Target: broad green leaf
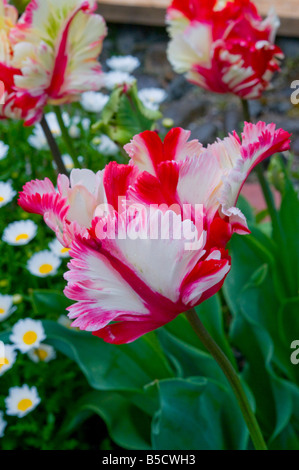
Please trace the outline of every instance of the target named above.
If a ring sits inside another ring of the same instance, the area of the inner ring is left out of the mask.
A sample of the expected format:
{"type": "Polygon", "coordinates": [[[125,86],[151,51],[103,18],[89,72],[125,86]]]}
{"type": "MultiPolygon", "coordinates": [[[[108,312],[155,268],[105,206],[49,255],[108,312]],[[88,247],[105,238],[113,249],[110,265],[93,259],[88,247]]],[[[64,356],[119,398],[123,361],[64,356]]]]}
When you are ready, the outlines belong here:
{"type": "Polygon", "coordinates": [[[45,320],[43,323],[47,337],[47,342],[76,362],[86,377],[90,385],[97,390],[123,390],[141,392],[144,386],[156,380],[173,376],[173,373],[154,333],[150,333],[132,343],[124,345],[113,345],[106,343],[101,339],[92,335],[91,333],[75,331],[71,330],[51,321],[45,320]]]}
{"type": "Polygon", "coordinates": [[[238,199],[237,206],[245,216],[248,223],[254,223],[255,221],[255,217],[253,208],[245,197],[240,194],[238,199]]]}
{"type": "Polygon", "coordinates": [[[62,430],[62,437],[72,431],[93,413],[97,414],[103,419],[107,426],[110,437],[116,444],[126,449],[141,450],[147,450],[151,448],[150,443],[150,439],[151,419],[122,395],[114,392],[90,392],[81,399],[78,404],[71,417],[62,430]]]}
{"type": "MultiPolygon", "coordinates": [[[[298,196],[291,182],[287,178],[285,185],[285,189],[280,209],[279,215],[283,232],[285,247],[282,260],[287,270],[289,270],[290,274],[288,278],[289,282],[289,287],[291,291],[291,296],[296,297],[299,291],[299,245],[298,241],[299,227],[299,201],[298,196]]],[[[279,244],[280,239],[278,234],[274,231],[274,237],[279,244]]]]}
{"type": "Polygon", "coordinates": [[[40,314],[46,314],[48,315],[52,313],[59,315],[66,314],[67,307],[71,305],[72,301],[66,298],[62,292],[58,291],[43,289],[33,290],[32,295],[32,300],[33,306],[36,312],[40,314]]]}
{"type": "Polygon", "coordinates": [[[155,417],[152,428],[152,436],[153,448],[159,450],[214,450],[237,449],[246,449],[248,442],[248,432],[241,413],[232,392],[222,385],[214,381],[199,377],[187,379],[172,379],[159,382],[160,408],[155,417]]]}

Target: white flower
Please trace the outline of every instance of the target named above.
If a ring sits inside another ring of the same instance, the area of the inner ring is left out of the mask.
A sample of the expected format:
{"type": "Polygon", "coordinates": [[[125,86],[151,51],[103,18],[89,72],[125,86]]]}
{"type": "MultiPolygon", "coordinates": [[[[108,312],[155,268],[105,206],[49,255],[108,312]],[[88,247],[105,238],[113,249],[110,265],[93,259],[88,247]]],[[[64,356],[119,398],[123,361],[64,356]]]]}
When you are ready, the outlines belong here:
{"type": "Polygon", "coordinates": [[[27,384],[25,384],[21,387],[11,387],[9,390],[9,396],[5,399],[6,411],[7,415],[13,416],[23,417],[33,410],[41,401],[38,395],[36,387],[29,388],[27,384]]]}
{"type": "Polygon", "coordinates": [[[106,61],[108,67],[114,70],[128,73],[132,73],[134,70],[140,66],[140,62],[138,58],[131,55],[126,55],[128,56],[114,56],[110,58],[106,61]]]}
{"type": "Polygon", "coordinates": [[[4,351],[2,352],[0,348],[0,376],[2,375],[13,366],[16,360],[17,354],[14,346],[5,344],[4,347],[4,351]]]}
{"type": "Polygon", "coordinates": [[[50,275],[55,275],[62,261],[49,250],[44,250],[35,254],[28,260],[27,264],[27,268],[30,272],[32,274],[39,277],[46,277],[50,275]]]}
{"type": "Polygon", "coordinates": [[[67,170],[71,171],[74,167],[75,166],[73,161],[70,155],[66,154],[64,154],[63,156],[62,154],[62,159],[65,166],[67,170]]]}
{"type": "Polygon", "coordinates": [[[0,438],[4,436],[4,433],[7,423],[4,419],[4,417],[3,419],[4,414],[1,410],[0,412],[0,438]]]}
{"type": "Polygon", "coordinates": [[[159,109],[159,105],[166,99],[167,95],[167,93],[163,89],[152,87],[148,88],[145,88],[139,91],[138,94],[139,99],[141,100],[144,106],[150,109],[155,111],[159,109]]]}
{"type": "Polygon", "coordinates": [[[109,100],[109,96],[99,92],[88,91],[88,92],[83,93],[81,99],[81,104],[84,109],[89,112],[98,113],[100,113],[108,101],[109,100]]]}
{"type": "Polygon", "coordinates": [[[0,293],[0,322],[4,321],[7,318],[15,311],[17,307],[13,307],[13,296],[7,295],[1,295],[0,293]]]}
{"type": "Polygon", "coordinates": [[[65,258],[69,257],[69,253],[70,249],[65,247],[56,239],[54,239],[49,243],[49,247],[52,253],[58,257],[61,258],[65,258]]]}
{"type": "Polygon", "coordinates": [[[8,144],[7,146],[3,141],[0,141],[0,160],[2,160],[6,158],[9,148],[8,144]]]}
{"type": "Polygon", "coordinates": [[[69,134],[71,138],[76,139],[80,137],[81,133],[80,128],[74,124],[72,124],[69,128],[69,134]]]}
{"type": "Polygon", "coordinates": [[[125,84],[132,84],[136,79],[132,76],[125,72],[117,71],[112,71],[105,74],[104,79],[105,87],[110,90],[111,90],[116,87],[114,86],[125,84]]]}
{"type": "Polygon", "coordinates": [[[30,349],[39,347],[41,342],[47,338],[45,334],[44,329],[40,320],[33,320],[29,318],[19,320],[12,328],[12,333],[9,339],[15,346],[18,349],[23,353],[27,353],[30,349]]]}
{"type": "Polygon", "coordinates": [[[90,119],[86,118],[83,118],[81,122],[83,129],[86,131],[90,129],[91,122],[90,119]]]}
{"type": "Polygon", "coordinates": [[[17,221],[10,224],[6,227],[3,233],[2,240],[7,243],[15,246],[28,244],[36,235],[37,231],[37,225],[33,221],[29,220],[21,221],[17,221]]]}
{"type": "MultiPolygon", "coordinates": [[[[33,134],[29,136],[28,141],[30,145],[38,150],[44,149],[48,149],[48,144],[42,128],[40,124],[36,124],[33,130],[33,134]]],[[[54,137],[61,137],[61,131],[55,112],[50,112],[45,115],[46,120],[51,132],[54,137]]],[[[64,112],[63,111],[62,116],[64,122],[67,127],[70,125],[71,121],[68,113],[64,112]]]]}
{"type": "Polygon", "coordinates": [[[10,202],[11,202],[15,195],[17,194],[16,191],[14,191],[12,186],[11,183],[7,182],[0,182],[0,207],[4,206],[10,202]]]}
{"type": "Polygon", "coordinates": [[[34,362],[48,362],[56,358],[56,353],[54,348],[50,345],[48,345],[43,343],[37,348],[31,349],[28,353],[29,358],[34,362]]]}
{"type": "Polygon", "coordinates": [[[103,134],[100,138],[100,143],[97,147],[97,149],[102,155],[109,156],[115,155],[118,151],[119,150],[117,145],[107,136],[103,134]]]}

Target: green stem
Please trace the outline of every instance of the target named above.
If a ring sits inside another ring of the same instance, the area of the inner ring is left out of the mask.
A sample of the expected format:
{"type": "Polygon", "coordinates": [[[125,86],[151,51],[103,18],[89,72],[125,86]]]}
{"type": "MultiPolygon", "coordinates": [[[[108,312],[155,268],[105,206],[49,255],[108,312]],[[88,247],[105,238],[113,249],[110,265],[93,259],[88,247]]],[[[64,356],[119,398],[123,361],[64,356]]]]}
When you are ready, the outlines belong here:
{"type": "Polygon", "coordinates": [[[228,359],[210,335],[200,320],[194,309],[190,309],[186,314],[187,318],[195,332],[203,344],[216,361],[224,373],[229,382],[236,397],[240,408],[249,431],[251,438],[256,450],[267,450],[267,448],[259,426],[255,416],[253,412],[238,375],[236,371],[228,359]]]}
{"type": "Polygon", "coordinates": [[[73,145],[72,139],[69,134],[68,130],[65,125],[59,105],[54,107],[55,112],[62,135],[63,138],[68,151],[70,155],[77,167],[77,168],[81,168],[76,151],[73,145]]]}
{"type": "Polygon", "coordinates": [[[53,136],[46,120],[44,116],[43,116],[40,122],[40,124],[42,128],[46,138],[52,154],[54,160],[58,169],[59,173],[62,173],[68,176],[68,172],[63,162],[60,151],[56,142],[56,141],[53,136]]]}

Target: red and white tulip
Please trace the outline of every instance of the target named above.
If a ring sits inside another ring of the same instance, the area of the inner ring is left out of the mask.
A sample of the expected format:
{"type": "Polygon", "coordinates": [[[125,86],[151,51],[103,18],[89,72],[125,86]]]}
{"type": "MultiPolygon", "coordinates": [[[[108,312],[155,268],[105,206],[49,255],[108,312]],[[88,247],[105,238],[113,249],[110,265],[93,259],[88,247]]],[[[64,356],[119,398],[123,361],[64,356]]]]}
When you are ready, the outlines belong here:
{"type": "MultiPolygon", "coordinates": [[[[106,26],[103,18],[94,12],[97,6],[96,0],[32,0],[18,21],[15,14],[6,37],[10,68],[6,74],[1,70],[7,65],[7,60],[4,56],[0,56],[0,76],[9,95],[5,103],[2,114],[6,117],[14,117],[25,119],[25,125],[32,125],[42,117],[44,106],[48,104],[57,105],[79,100],[84,91],[97,91],[103,84],[103,76],[98,58],[101,52],[103,40],[106,35],[106,26]]],[[[5,9],[1,13],[12,18],[12,7],[8,7],[5,0],[5,9]]]]}
{"type": "Polygon", "coordinates": [[[263,91],[268,88],[274,73],[279,70],[280,61],[283,57],[282,51],[274,43],[276,32],[280,22],[273,11],[264,21],[259,15],[255,6],[251,0],[173,0],[167,11],[167,19],[169,34],[171,39],[168,47],[168,57],[175,71],[186,75],[187,80],[210,91],[221,93],[232,93],[244,99],[255,99],[260,97],[263,91]]]}
{"type": "Polygon", "coordinates": [[[69,308],[74,326],[87,330],[111,343],[126,343],[169,322],[179,314],[197,305],[218,291],[230,269],[230,258],[225,246],[234,232],[245,234],[249,232],[244,215],[236,207],[237,198],[248,175],[255,165],[276,152],[288,150],[290,135],[281,129],[276,130],[275,125],[261,122],[255,125],[246,123],[241,138],[236,133],[205,148],[196,140],[189,141],[190,132],[179,128],[172,129],[162,141],[156,132],[146,131],[136,136],[124,147],[131,158],[128,166],[112,162],[102,171],[95,174],[88,170],[72,170],[70,183],[66,176],[58,176],[58,192],[49,180],[26,183],[18,203],[26,210],[44,215],[45,221],[56,233],[63,245],[71,247],[69,269],[65,276],[68,283],[64,293],[76,303],[69,308]]]}

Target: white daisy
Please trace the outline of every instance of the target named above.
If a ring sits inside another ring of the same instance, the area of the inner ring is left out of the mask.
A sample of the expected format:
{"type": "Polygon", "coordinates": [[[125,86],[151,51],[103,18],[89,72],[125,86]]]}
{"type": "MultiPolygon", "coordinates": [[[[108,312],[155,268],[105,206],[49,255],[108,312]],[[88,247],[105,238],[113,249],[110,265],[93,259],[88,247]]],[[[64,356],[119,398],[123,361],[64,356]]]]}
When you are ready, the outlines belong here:
{"type": "Polygon", "coordinates": [[[27,264],[27,268],[30,272],[32,274],[39,277],[46,277],[50,275],[55,275],[62,261],[49,250],[44,250],[35,254],[28,260],[27,264]]]}
{"type": "Polygon", "coordinates": [[[167,93],[163,89],[152,87],[148,88],[145,88],[139,91],[138,94],[139,99],[141,100],[144,106],[152,110],[158,110],[161,103],[166,99],[167,95],[167,93]]]}
{"type": "Polygon", "coordinates": [[[53,254],[60,258],[65,258],[69,257],[69,253],[70,249],[65,247],[56,239],[54,239],[49,243],[49,247],[53,254]]]}
{"type": "Polygon", "coordinates": [[[0,207],[4,206],[10,202],[11,202],[15,195],[17,194],[16,191],[14,191],[12,186],[11,183],[7,182],[0,182],[0,207]]]}
{"type": "Polygon", "coordinates": [[[21,418],[23,417],[33,410],[41,401],[38,395],[36,387],[29,388],[27,384],[25,384],[21,387],[11,387],[9,390],[9,396],[5,399],[6,411],[7,415],[14,416],[21,418]]]}
{"type": "Polygon", "coordinates": [[[1,347],[0,349],[0,376],[2,375],[13,366],[16,360],[17,354],[14,346],[5,344],[2,352],[1,347]]]}
{"type": "Polygon", "coordinates": [[[12,329],[12,333],[9,339],[15,346],[18,349],[23,353],[27,353],[30,349],[39,347],[41,343],[46,337],[41,321],[37,320],[33,320],[29,318],[21,319],[14,325],[12,329]]]}
{"type": "Polygon", "coordinates": [[[0,438],[4,436],[4,433],[7,423],[4,419],[4,417],[3,419],[4,414],[1,410],[0,412],[0,438]]]}
{"type": "Polygon", "coordinates": [[[126,72],[116,71],[112,71],[105,74],[104,79],[105,87],[110,90],[111,90],[116,87],[114,86],[125,84],[131,84],[136,80],[135,77],[134,77],[130,75],[126,72]]]}
{"type": "Polygon", "coordinates": [[[108,156],[112,156],[116,154],[119,150],[118,146],[107,136],[103,134],[100,138],[100,142],[98,146],[97,145],[97,150],[103,155],[108,156]]]}
{"type": "Polygon", "coordinates": [[[56,358],[56,353],[54,348],[50,345],[48,345],[43,343],[37,348],[31,349],[28,353],[29,358],[34,362],[48,362],[56,358]]]}
{"type": "Polygon", "coordinates": [[[33,221],[29,220],[21,221],[17,221],[10,224],[6,227],[3,233],[2,240],[7,243],[15,246],[28,244],[36,235],[37,231],[37,225],[33,221]]]}
{"type": "Polygon", "coordinates": [[[7,295],[1,295],[0,293],[0,322],[4,321],[7,318],[15,311],[17,307],[13,307],[13,296],[7,295]]]}
{"type": "Polygon", "coordinates": [[[6,158],[9,148],[8,144],[7,146],[3,141],[0,141],[0,160],[2,160],[6,158]]]}
{"type": "Polygon", "coordinates": [[[129,74],[133,72],[134,70],[140,66],[140,62],[138,58],[131,55],[126,55],[128,56],[114,56],[108,59],[106,62],[109,68],[113,70],[129,73],[129,74]]]}
{"type": "Polygon", "coordinates": [[[99,92],[87,91],[89,92],[84,92],[81,97],[81,105],[86,111],[96,113],[100,113],[108,101],[109,100],[109,96],[99,92]]]}

